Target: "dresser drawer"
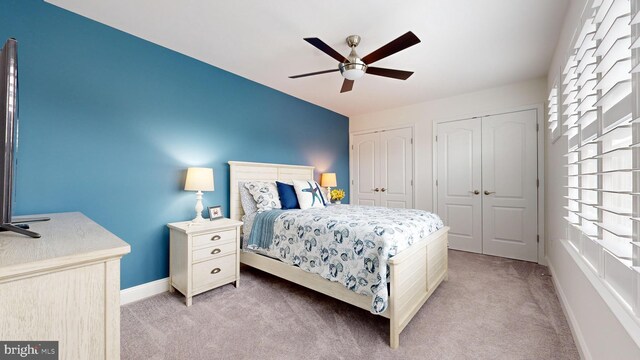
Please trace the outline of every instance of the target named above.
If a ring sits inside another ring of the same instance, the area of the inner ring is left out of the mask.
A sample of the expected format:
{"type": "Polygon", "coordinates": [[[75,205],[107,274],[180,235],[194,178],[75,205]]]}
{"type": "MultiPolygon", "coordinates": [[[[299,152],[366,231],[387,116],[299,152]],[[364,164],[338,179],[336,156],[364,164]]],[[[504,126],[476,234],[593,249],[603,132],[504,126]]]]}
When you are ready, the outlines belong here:
{"type": "Polygon", "coordinates": [[[193,238],[193,246],[196,248],[204,246],[209,246],[214,245],[220,242],[225,242],[231,240],[235,241],[236,237],[236,232],[235,228],[230,230],[218,231],[200,235],[195,235],[193,238]]]}
{"type": "Polygon", "coordinates": [[[236,254],[233,254],[194,264],[192,269],[193,281],[193,288],[196,290],[201,287],[219,282],[224,280],[233,281],[236,274],[236,254]]]}
{"type": "Polygon", "coordinates": [[[199,261],[217,257],[220,257],[231,254],[235,254],[237,245],[235,240],[223,242],[218,241],[212,242],[216,244],[215,245],[193,251],[193,262],[197,262],[199,261]]]}

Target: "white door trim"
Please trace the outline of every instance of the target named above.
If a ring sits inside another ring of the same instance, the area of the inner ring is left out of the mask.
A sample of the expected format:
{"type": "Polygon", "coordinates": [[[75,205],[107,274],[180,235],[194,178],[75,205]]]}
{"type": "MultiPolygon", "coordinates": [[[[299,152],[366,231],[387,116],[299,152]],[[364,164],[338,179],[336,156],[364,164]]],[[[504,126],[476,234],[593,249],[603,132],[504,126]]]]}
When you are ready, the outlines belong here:
{"type": "Polygon", "coordinates": [[[404,125],[393,126],[379,127],[356,131],[350,132],[350,137],[353,135],[359,135],[384,131],[394,130],[401,129],[410,128],[413,130],[415,126],[414,124],[402,124],[404,125]]]}
{"type": "Polygon", "coordinates": [[[432,126],[432,149],[433,157],[432,161],[433,187],[432,191],[433,205],[433,209],[437,209],[437,201],[438,193],[435,185],[438,177],[437,170],[437,145],[436,141],[437,133],[437,125],[440,123],[476,118],[480,119],[484,116],[502,114],[530,110],[536,110],[537,124],[538,124],[537,141],[538,146],[537,153],[537,171],[539,183],[537,198],[538,206],[538,234],[539,238],[538,249],[538,263],[542,265],[547,265],[545,246],[545,237],[544,211],[545,207],[544,198],[544,191],[545,187],[544,180],[544,156],[545,128],[544,103],[538,103],[536,104],[528,105],[500,110],[488,111],[481,114],[473,114],[452,118],[447,118],[433,121],[432,126]]]}
{"type": "Polygon", "coordinates": [[[404,129],[408,128],[411,129],[411,150],[413,154],[412,169],[412,202],[415,209],[416,201],[416,184],[415,180],[416,172],[415,140],[415,124],[408,124],[406,125],[401,125],[393,127],[383,127],[351,132],[349,134],[349,203],[352,204],[353,199],[352,195],[353,191],[354,158],[353,157],[354,152],[353,145],[353,137],[359,135],[374,133],[391,130],[404,129]]]}

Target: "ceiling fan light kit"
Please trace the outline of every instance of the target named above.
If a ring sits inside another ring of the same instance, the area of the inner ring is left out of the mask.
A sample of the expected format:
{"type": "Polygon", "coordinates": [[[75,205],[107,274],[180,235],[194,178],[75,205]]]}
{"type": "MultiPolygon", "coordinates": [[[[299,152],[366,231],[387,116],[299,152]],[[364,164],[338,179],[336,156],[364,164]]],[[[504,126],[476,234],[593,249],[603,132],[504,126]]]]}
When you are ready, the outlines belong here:
{"type": "Polygon", "coordinates": [[[355,50],[355,47],[357,47],[360,41],[360,36],[356,35],[352,35],[346,38],[346,41],[352,50],[347,58],[349,62],[340,62],[338,66],[342,76],[348,80],[355,80],[361,78],[367,70],[367,65],[360,59],[355,50]]]}
{"type": "Polygon", "coordinates": [[[361,78],[367,70],[367,65],[361,62],[359,63],[340,63],[339,68],[342,76],[346,79],[351,80],[355,80],[361,78]]]}
{"type": "Polygon", "coordinates": [[[380,60],[414,45],[421,41],[410,31],[401,36],[361,59],[355,50],[361,39],[359,35],[352,35],[346,38],[347,45],[352,49],[349,56],[345,57],[318,38],[305,38],[304,40],[338,61],[338,69],[325,70],[316,72],[292,76],[290,78],[298,78],[334,72],[339,70],[344,79],[343,84],[341,89],[341,93],[351,91],[354,81],[360,78],[366,73],[374,75],[392,78],[396,79],[405,80],[411,76],[414,72],[400,70],[371,67],[369,65],[376,61],[380,60]]]}

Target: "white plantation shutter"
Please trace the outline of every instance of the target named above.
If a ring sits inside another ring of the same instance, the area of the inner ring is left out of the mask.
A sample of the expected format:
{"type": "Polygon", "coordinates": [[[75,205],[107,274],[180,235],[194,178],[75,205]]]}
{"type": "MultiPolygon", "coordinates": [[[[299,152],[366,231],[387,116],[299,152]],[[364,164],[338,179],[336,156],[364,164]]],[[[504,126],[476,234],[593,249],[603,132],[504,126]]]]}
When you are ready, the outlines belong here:
{"type": "MultiPolygon", "coordinates": [[[[640,40],[640,0],[633,0],[631,3],[631,19],[630,23],[631,31],[631,39],[632,45],[631,50],[632,86],[633,118],[631,126],[631,158],[631,168],[635,170],[640,169],[640,60],[640,47],[637,45],[640,40]]],[[[637,282],[636,280],[637,287],[635,303],[635,313],[640,319],[640,172],[634,171],[632,175],[632,194],[633,198],[632,203],[632,265],[636,273],[637,282]]]]}
{"type": "MultiPolygon", "coordinates": [[[[581,224],[580,211],[580,206],[577,147],[578,147],[578,123],[579,114],[577,110],[579,104],[577,99],[578,89],[577,83],[578,77],[577,68],[578,64],[576,58],[576,48],[571,48],[566,64],[562,72],[562,82],[563,88],[562,95],[562,115],[564,131],[564,135],[568,137],[569,149],[567,155],[568,163],[567,168],[568,180],[567,205],[568,215],[566,219],[575,229],[579,229],[581,224]]],[[[575,245],[578,245],[574,237],[570,236],[569,239],[575,245]]],[[[583,40],[586,33],[582,33],[579,37],[583,40]]]]}
{"type": "Polygon", "coordinates": [[[587,4],[581,25],[577,30],[562,73],[562,93],[558,101],[562,103],[564,134],[568,139],[567,160],[567,205],[568,239],[584,260],[600,277],[628,309],[640,318],[640,298],[634,284],[640,277],[640,243],[638,239],[640,224],[640,122],[636,120],[639,113],[637,107],[640,90],[638,78],[640,71],[640,17],[637,13],[638,0],[595,0],[587,4]]]}
{"type": "Polygon", "coordinates": [[[550,132],[552,141],[556,140],[560,137],[561,133],[561,126],[559,126],[558,111],[558,86],[556,81],[549,94],[548,101],[548,107],[547,112],[550,132]]]}
{"type": "Polygon", "coordinates": [[[597,84],[596,61],[596,27],[594,17],[588,17],[585,21],[582,32],[582,40],[577,50],[576,60],[578,64],[577,69],[578,76],[577,85],[579,89],[577,96],[579,102],[578,111],[578,125],[581,131],[580,132],[581,143],[583,143],[595,134],[597,111],[596,105],[597,99],[596,82],[597,84]]]}
{"type": "Polygon", "coordinates": [[[568,138],[569,148],[575,148],[578,144],[577,138],[578,132],[577,127],[578,127],[577,123],[579,116],[577,109],[578,109],[579,102],[577,98],[578,90],[577,84],[578,76],[577,70],[576,51],[577,50],[573,49],[563,72],[563,82],[564,88],[563,92],[564,96],[562,118],[563,116],[563,125],[566,129],[564,133],[568,138]]]}

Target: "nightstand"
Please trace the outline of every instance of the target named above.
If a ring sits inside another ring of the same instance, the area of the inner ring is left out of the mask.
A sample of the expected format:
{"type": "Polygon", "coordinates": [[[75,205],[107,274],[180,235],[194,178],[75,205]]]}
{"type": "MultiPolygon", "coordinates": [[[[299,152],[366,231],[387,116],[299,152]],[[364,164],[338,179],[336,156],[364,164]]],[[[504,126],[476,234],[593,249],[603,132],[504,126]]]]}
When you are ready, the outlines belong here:
{"type": "Polygon", "coordinates": [[[229,283],[235,282],[236,289],[239,285],[240,229],[242,222],[226,218],[194,224],[190,221],[173,223],[168,224],[170,231],[170,293],[176,289],[186,297],[185,302],[187,306],[191,306],[193,296],[229,283]]]}

